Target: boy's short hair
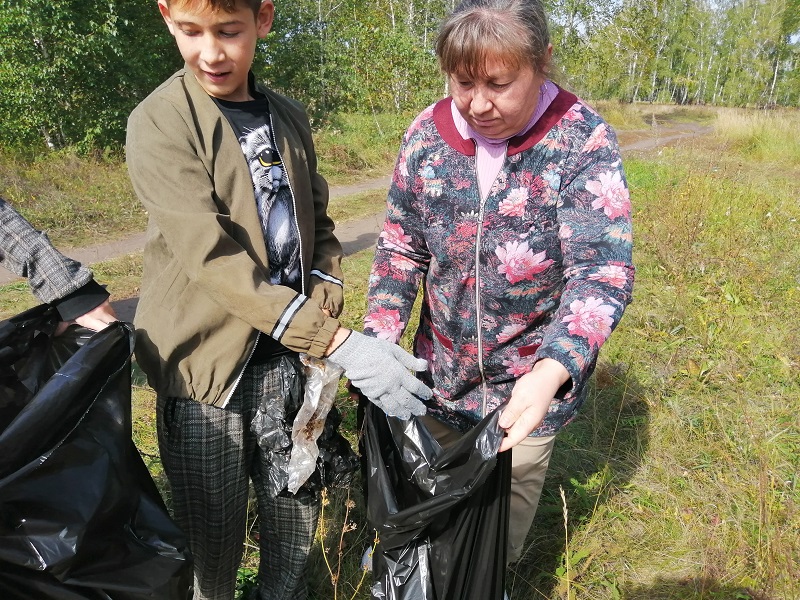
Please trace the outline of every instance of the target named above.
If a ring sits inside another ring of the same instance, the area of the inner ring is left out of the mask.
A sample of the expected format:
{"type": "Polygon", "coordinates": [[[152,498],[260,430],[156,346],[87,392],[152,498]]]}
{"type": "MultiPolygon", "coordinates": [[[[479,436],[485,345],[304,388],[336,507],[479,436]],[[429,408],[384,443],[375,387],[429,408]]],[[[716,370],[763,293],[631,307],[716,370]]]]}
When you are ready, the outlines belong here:
{"type": "Polygon", "coordinates": [[[221,10],[230,13],[235,12],[241,3],[248,7],[257,15],[263,0],[166,0],[167,5],[176,4],[183,6],[193,7],[199,4],[205,4],[214,11],[221,10]]]}

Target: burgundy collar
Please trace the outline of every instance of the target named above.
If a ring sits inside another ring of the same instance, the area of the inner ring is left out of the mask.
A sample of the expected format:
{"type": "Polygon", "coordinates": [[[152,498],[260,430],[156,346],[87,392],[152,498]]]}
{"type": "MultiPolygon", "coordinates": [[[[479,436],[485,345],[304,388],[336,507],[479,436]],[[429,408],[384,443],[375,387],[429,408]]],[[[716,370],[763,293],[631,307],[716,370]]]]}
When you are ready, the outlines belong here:
{"type": "MultiPolygon", "coordinates": [[[[577,101],[577,96],[559,87],[559,92],[545,111],[529,131],[522,135],[511,138],[508,143],[507,155],[512,155],[531,148],[540,141],[577,101]]],[[[433,113],[434,122],[438,131],[446,143],[463,154],[469,156],[474,156],[476,151],[474,142],[470,139],[464,139],[458,131],[452,117],[451,106],[452,98],[448,97],[440,101],[434,106],[433,113]]]]}

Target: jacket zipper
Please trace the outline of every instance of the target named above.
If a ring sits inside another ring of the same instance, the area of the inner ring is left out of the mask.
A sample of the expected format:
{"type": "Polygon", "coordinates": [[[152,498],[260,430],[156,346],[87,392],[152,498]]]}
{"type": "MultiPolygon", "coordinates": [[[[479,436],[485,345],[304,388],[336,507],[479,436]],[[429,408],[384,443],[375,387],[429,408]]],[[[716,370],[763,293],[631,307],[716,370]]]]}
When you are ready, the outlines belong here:
{"type": "MultiPolygon", "coordinates": [[[[296,201],[291,182],[291,178],[278,148],[276,132],[272,112],[269,115],[271,131],[275,148],[275,152],[277,153],[287,177],[288,185],[293,204],[294,222],[298,237],[300,266],[301,270],[301,293],[305,295],[305,280],[302,247],[303,247],[301,233],[297,216],[297,210],[296,201]]],[[[224,402],[222,407],[225,408],[230,401],[254,353],[262,333],[261,331],[257,331],[256,343],[251,350],[228,395],[224,402]]]]}
{"type": "Polygon", "coordinates": [[[257,331],[257,335],[256,342],[250,352],[231,389],[231,390],[223,403],[222,408],[226,407],[230,401],[239,384],[257,346],[261,333],[260,331],[257,331]]]}
{"type": "Polygon", "coordinates": [[[481,390],[482,394],[481,407],[481,418],[485,417],[486,413],[487,395],[487,390],[483,360],[482,325],[482,308],[480,288],[481,288],[480,267],[480,250],[485,201],[483,190],[480,189],[480,179],[477,167],[477,144],[475,144],[476,148],[475,161],[475,175],[479,197],[479,208],[476,232],[475,259],[475,295],[476,317],[476,327],[478,351],[478,363],[481,381],[481,390]]]}
{"type": "Polygon", "coordinates": [[[269,115],[275,149],[277,153],[287,177],[288,186],[289,188],[293,206],[293,218],[298,237],[299,253],[301,276],[301,293],[306,296],[305,279],[305,270],[302,251],[303,247],[302,236],[297,214],[297,209],[296,200],[288,170],[278,147],[276,130],[271,110],[269,115]]]}
{"type": "MultiPolygon", "coordinates": [[[[483,354],[482,325],[481,283],[480,272],[480,252],[485,204],[490,190],[484,194],[480,187],[480,180],[477,168],[477,144],[476,143],[475,166],[475,176],[480,200],[477,227],[475,253],[475,299],[477,327],[478,363],[481,380],[481,390],[482,394],[481,407],[481,418],[485,417],[487,413],[487,408],[488,390],[486,382],[483,354]]],[[[504,156],[504,161],[507,156],[508,146],[507,141],[504,156]]]]}
{"type": "Polygon", "coordinates": [[[484,202],[481,198],[478,216],[475,253],[475,294],[476,314],[478,357],[478,364],[480,373],[481,381],[482,398],[481,403],[481,417],[486,417],[487,391],[483,360],[482,327],[482,309],[480,289],[480,247],[484,209],[484,202]]]}

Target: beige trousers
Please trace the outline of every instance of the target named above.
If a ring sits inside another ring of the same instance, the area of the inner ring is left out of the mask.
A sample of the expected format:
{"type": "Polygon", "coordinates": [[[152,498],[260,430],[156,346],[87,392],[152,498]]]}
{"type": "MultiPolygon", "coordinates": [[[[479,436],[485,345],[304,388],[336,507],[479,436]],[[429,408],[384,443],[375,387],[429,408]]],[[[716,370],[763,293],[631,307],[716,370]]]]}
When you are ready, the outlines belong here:
{"type": "MultiPolygon", "coordinates": [[[[512,465],[508,547],[507,552],[507,563],[512,564],[518,561],[522,555],[525,540],[532,524],[537,509],[556,436],[544,436],[542,437],[528,437],[512,449],[512,465]]],[[[443,424],[435,418],[426,415],[421,418],[425,425],[443,447],[447,447],[459,438],[459,433],[443,424]]]]}

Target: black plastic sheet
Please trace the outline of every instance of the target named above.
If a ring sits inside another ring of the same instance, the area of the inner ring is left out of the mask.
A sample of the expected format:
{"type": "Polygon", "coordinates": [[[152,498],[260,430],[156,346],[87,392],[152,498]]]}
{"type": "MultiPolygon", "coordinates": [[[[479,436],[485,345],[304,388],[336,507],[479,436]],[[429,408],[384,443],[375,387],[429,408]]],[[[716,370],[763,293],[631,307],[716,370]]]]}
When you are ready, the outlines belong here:
{"type": "Polygon", "coordinates": [[[511,457],[510,452],[497,453],[504,434],[497,424],[500,411],[495,411],[446,449],[442,448],[420,420],[415,417],[405,421],[388,416],[371,404],[367,409],[364,434],[367,459],[368,521],[378,532],[380,541],[373,555],[372,598],[398,600],[502,600],[504,594],[508,529],[511,457]]]}
{"type": "Polygon", "coordinates": [[[0,598],[6,600],[138,600],[143,599],[184,600],[192,597],[192,563],[184,535],[171,520],[158,491],[131,438],[131,356],[134,338],[130,326],[119,322],[96,334],[73,325],[61,336],[53,337],[58,318],[54,310],[41,305],[0,324],[0,598]]]}

